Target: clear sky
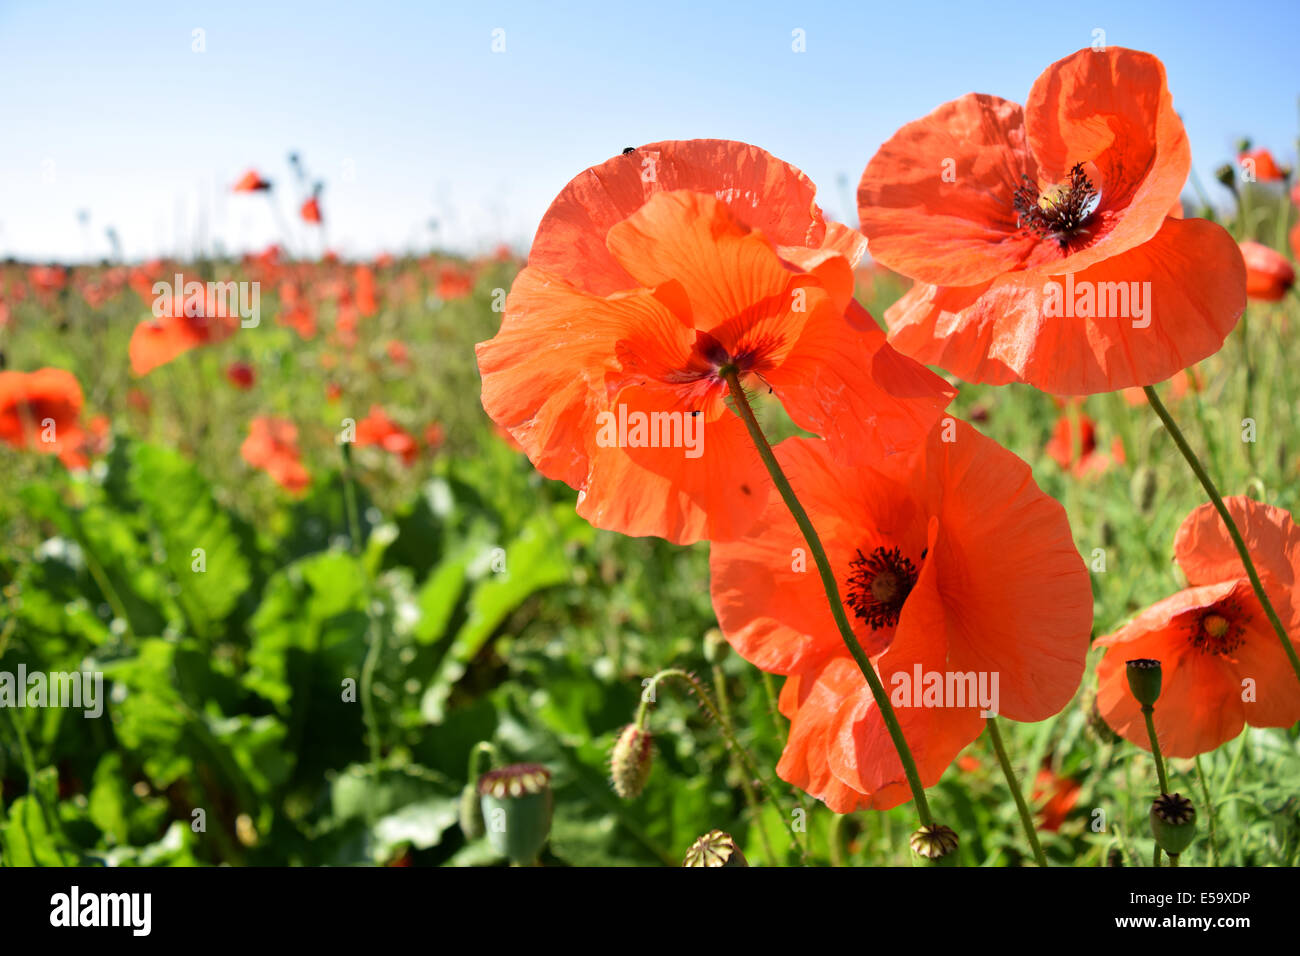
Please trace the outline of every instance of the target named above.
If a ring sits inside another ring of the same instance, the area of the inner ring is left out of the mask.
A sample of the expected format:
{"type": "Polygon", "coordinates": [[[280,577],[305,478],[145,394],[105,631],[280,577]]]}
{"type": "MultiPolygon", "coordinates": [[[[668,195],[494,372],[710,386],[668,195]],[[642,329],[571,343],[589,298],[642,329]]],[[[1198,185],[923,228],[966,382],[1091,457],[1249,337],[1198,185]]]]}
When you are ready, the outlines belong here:
{"type": "Polygon", "coordinates": [[[250,166],[276,182],[283,213],[301,250],[319,252],[320,239],[305,240],[286,157],[294,149],[325,187],[326,243],[346,255],[442,246],[477,251],[503,240],[524,248],[553,195],[577,172],[630,146],[667,138],[717,137],[750,141],[801,167],[819,186],[822,205],[836,217],[857,222],[851,196],[868,158],[898,126],[967,91],[988,92],[1021,102],[1043,67],[1091,42],[1100,28],[1108,44],[1147,50],[1161,56],[1191,139],[1195,166],[1218,199],[1222,191],[1210,175],[1245,134],[1294,164],[1300,72],[1300,1],[1067,3],[749,2],[714,6],[673,0],[633,3],[350,2],[346,3],[0,2],[0,255],[69,259],[108,254],[105,227],[115,226],[128,257],[191,252],[220,240],[227,250],[251,249],[281,236],[265,198],[230,194],[230,185],[250,166]],[[806,53],[791,50],[795,29],[804,30],[806,53]],[[504,31],[504,52],[492,52],[497,29],[504,31]],[[194,30],[202,30],[203,52],[195,52],[194,30]]]}

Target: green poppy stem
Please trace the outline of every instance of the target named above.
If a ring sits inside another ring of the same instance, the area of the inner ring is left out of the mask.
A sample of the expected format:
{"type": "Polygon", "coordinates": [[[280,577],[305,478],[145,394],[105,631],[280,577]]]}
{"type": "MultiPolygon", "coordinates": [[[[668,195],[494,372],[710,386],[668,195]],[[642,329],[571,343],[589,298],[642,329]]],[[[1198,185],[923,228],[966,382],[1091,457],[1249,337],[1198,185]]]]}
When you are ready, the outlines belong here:
{"type": "Polygon", "coordinates": [[[740,383],[737,369],[725,367],[719,372],[728,385],[735,409],[745,424],[759,454],[814,557],[831,610],[842,640],[865,678],[895,747],[911,790],[922,825],[931,826],[933,820],[916,765],[888,696],[866,653],[854,634],[843,607],[834,573],[818,535],[779,464],[756,418],[740,383]]]}
{"type": "Polygon", "coordinates": [[[987,730],[992,741],[1003,773],[1014,798],[1023,828],[1038,866],[1047,868],[1048,864],[1037,835],[1036,827],[1011,763],[996,721],[996,717],[989,717],[986,721],[987,730]]]}
{"type": "MultiPolygon", "coordinates": [[[[1141,709],[1146,726],[1157,771],[1160,793],[1165,794],[1169,792],[1165,768],[1153,720],[1153,705],[1143,705],[1141,709]]],[[[1153,867],[1161,867],[1161,847],[1157,840],[1153,853],[1153,867]]],[[[1177,865],[1170,856],[1170,866],[1177,865]]]]}
{"type": "Polygon", "coordinates": [[[1300,680],[1300,659],[1277,613],[1264,588],[1244,540],[1213,481],[1152,386],[1144,386],[1143,389],[1149,402],[1200,482],[1225,525],[1242,562],[1254,592],[1280,641],[1297,679],[1300,680]]]}

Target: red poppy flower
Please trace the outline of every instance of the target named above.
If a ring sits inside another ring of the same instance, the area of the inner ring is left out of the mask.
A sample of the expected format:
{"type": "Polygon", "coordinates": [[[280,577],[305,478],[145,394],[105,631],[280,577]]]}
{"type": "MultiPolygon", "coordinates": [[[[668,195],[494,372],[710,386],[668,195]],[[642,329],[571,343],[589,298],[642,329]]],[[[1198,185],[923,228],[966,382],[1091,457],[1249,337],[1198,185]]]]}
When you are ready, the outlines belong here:
{"type": "Polygon", "coordinates": [[[242,361],[234,361],[228,365],[225,372],[227,380],[236,387],[242,390],[251,389],[255,383],[256,375],[252,366],[242,361]]]}
{"type": "Polygon", "coordinates": [[[1067,411],[1059,417],[1051,437],[1046,446],[1046,452],[1059,466],[1076,477],[1085,477],[1105,471],[1114,463],[1122,463],[1126,460],[1122,443],[1117,436],[1112,443],[1110,452],[1099,450],[1096,435],[1096,427],[1094,421],[1082,412],[1078,413],[1080,435],[1077,440],[1073,434],[1073,422],[1075,414],[1067,411]]]}
{"type": "MultiPolygon", "coordinates": [[[[1159,745],[1166,756],[1186,758],[1210,751],[1239,734],[1244,724],[1261,727],[1288,727],[1300,720],[1300,687],[1278,638],[1253,591],[1236,550],[1213,505],[1204,504],[1186,518],[1175,537],[1174,554],[1191,586],[1143,610],[1129,624],[1095,642],[1108,650],[1098,666],[1098,710],[1109,726],[1130,742],[1150,750],[1144,719],[1127,683],[1126,660],[1146,658],[1161,661],[1162,689],[1153,712],[1159,745]]],[[[1289,635],[1300,631],[1300,532],[1287,511],[1238,495],[1224,501],[1245,540],[1266,591],[1289,635]]]]}
{"type": "Polygon", "coordinates": [[[1269,247],[1253,241],[1242,241],[1239,247],[1245,263],[1247,280],[1246,289],[1248,297],[1255,300],[1273,302],[1281,301],[1295,283],[1295,270],[1284,256],[1269,247]]]}
{"type": "Polygon", "coordinates": [[[280,308],[276,318],[277,324],[292,328],[303,340],[311,340],[316,336],[317,326],[315,309],[308,303],[297,284],[292,282],[285,282],[280,285],[279,292],[280,308]]]}
{"type": "Polygon", "coordinates": [[[310,476],[302,464],[297,438],[298,434],[296,426],[288,420],[270,416],[253,418],[250,422],[249,433],[241,447],[241,456],[250,465],[265,471],[274,481],[287,491],[296,494],[305,490],[310,483],[310,476]]]}
{"type": "Polygon", "coordinates": [[[1056,394],[1087,394],[1158,382],[1218,350],[1245,307],[1245,272],[1227,231],[1209,221],[1169,217],[1191,167],[1186,134],[1167,90],[1163,65],[1149,54],[1112,47],[1104,51],[1083,50],[1050,66],[1034,84],[1025,107],[984,94],[969,94],[900,129],[869,162],[859,187],[859,212],[873,258],[918,282],[886,315],[891,341],[900,351],[968,380],[1000,384],[1019,380],[1056,394]]]}
{"type": "Polygon", "coordinates": [[[0,441],[16,448],[57,455],[68,467],[80,467],[84,465],[81,449],[86,437],[80,424],[83,395],[75,376],[63,369],[43,368],[33,372],[0,371],[0,441]]]}
{"type": "Polygon", "coordinates": [[[467,297],[472,293],[474,284],[473,274],[467,269],[447,266],[440,269],[436,289],[436,294],[439,299],[446,301],[453,301],[467,297]]]}
{"type": "Polygon", "coordinates": [[[1041,805],[1037,813],[1039,820],[1038,826],[1044,830],[1054,832],[1058,831],[1078,802],[1082,791],[1080,783],[1072,778],[1058,776],[1047,763],[1043,765],[1035,779],[1031,799],[1032,803],[1041,805]]]}
{"type": "Polygon", "coordinates": [[[388,357],[394,364],[405,368],[409,368],[411,363],[408,347],[402,342],[398,340],[392,340],[387,345],[385,350],[388,357]]]}
{"type": "Polygon", "coordinates": [[[319,201],[317,197],[313,196],[308,199],[302,204],[300,212],[302,219],[308,223],[319,224],[322,222],[322,216],[319,201]]]}
{"type": "Polygon", "coordinates": [[[377,446],[400,457],[406,466],[413,464],[419,453],[419,447],[414,437],[391,420],[379,405],[373,405],[367,418],[357,423],[355,441],[357,447],[377,446]]]}
{"type": "Polygon", "coordinates": [[[262,192],[270,190],[273,186],[270,182],[264,179],[254,170],[250,169],[236,182],[233,188],[233,192],[262,192]]]}
{"type": "MultiPolygon", "coordinates": [[[[1022,721],[1039,721],[1059,711],[1073,696],[1083,671],[1092,619],[1091,586],[1061,505],[1037,489],[1027,464],[965,423],[953,420],[933,431],[924,450],[887,460],[881,468],[836,466],[823,442],[799,438],[782,442],[775,451],[823,541],[857,636],[889,693],[925,786],[931,785],[983,728],[982,708],[1022,721]]],[[[791,675],[781,693],[781,709],[793,722],[777,773],[840,812],[869,807],[886,810],[911,798],[901,765],[865,681],[842,643],[800,533],[781,502],[773,497],[761,519],[744,538],[711,546],[712,600],[721,628],[736,651],[761,669],[791,675]]]]}
{"type": "Polygon", "coordinates": [[[486,411],[514,435],[539,470],[580,490],[578,512],[599,527],[682,542],[740,535],[761,508],[771,486],[740,419],[726,407],[720,367],[734,365],[747,385],[773,391],[798,425],[838,441],[843,454],[883,455],[916,447],[954,393],[940,379],[889,349],[865,310],[852,301],[852,266],[861,252],[861,236],[825,222],[813,201],[814,187],[799,171],[750,145],[718,141],[654,143],[582,173],[555,200],[540,227],[526,268],[516,277],[499,335],[477,347],[486,411]],[[651,436],[637,423],[664,426],[651,436]],[[670,424],[671,441],[659,441],[670,424]]]}
{"type": "Polygon", "coordinates": [[[369,317],[374,315],[377,311],[378,306],[374,271],[368,266],[362,265],[357,267],[355,274],[355,283],[356,289],[355,298],[359,312],[362,317],[369,317]]]}
{"type": "Polygon", "coordinates": [[[192,297],[187,293],[182,301],[174,302],[164,315],[141,321],[134,330],[129,345],[129,355],[134,375],[141,376],[197,347],[222,341],[232,336],[239,326],[239,316],[221,316],[217,301],[208,295],[206,287],[202,294],[192,297]]]}
{"type": "Polygon", "coordinates": [[[1285,177],[1270,151],[1263,147],[1257,147],[1239,152],[1238,161],[1243,169],[1253,168],[1254,181],[1263,183],[1283,181],[1285,177]]]}
{"type": "Polygon", "coordinates": [[[426,425],[424,432],[424,441],[427,448],[432,452],[440,448],[445,440],[445,430],[441,424],[435,422],[426,425]]]}
{"type": "Polygon", "coordinates": [[[325,390],[326,400],[331,403],[337,402],[342,394],[342,389],[340,385],[334,382],[326,383],[325,390]]]}

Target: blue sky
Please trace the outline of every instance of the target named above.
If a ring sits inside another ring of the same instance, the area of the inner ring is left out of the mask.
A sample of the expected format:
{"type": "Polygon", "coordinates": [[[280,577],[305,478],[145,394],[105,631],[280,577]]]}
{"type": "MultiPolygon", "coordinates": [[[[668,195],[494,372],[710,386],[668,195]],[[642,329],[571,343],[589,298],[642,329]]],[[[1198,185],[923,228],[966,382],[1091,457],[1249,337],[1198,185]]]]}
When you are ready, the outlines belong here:
{"type": "Polygon", "coordinates": [[[1291,0],[1245,4],[1193,2],[1044,4],[750,2],[703,11],[699,3],[657,0],[653,3],[293,3],[25,3],[0,0],[0,255],[64,260],[106,254],[105,226],[114,225],[129,257],[192,252],[220,241],[226,249],[248,249],[281,237],[264,198],[230,195],[229,186],[249,166],[275,181],[298,249],[317,253],[323,240],[298,228],[287,154],[293,148],[323,181],[328,246],[355,255],[443,246],[474,251],[506,241],[525,247],[549,201],[571,176],[628,146],[668,138],[719,137],[752,142],[799,166],[819,185],[821,204],[837,217],[857,220],[850,199],[866,160],[898,126],[967,91],[987,92],[1022,102],[1035,78],[1051,62],[1091,43],[1098,28],[1108,44],[1148,50],[1164,59],[1175,101],[1189,129],[1196,169],[1218,197],[1211,174],[1245,134],[1293,164],[1296,150],[1300,5],[1291,0]],[[791,51],[795,29],[805,31],[806,53],[791,51]],[[504,30],[505,52],[491,50],[496,29],[504,30]],[[204,52],[192,51],[195,29],[203,30],[204,52]]]}

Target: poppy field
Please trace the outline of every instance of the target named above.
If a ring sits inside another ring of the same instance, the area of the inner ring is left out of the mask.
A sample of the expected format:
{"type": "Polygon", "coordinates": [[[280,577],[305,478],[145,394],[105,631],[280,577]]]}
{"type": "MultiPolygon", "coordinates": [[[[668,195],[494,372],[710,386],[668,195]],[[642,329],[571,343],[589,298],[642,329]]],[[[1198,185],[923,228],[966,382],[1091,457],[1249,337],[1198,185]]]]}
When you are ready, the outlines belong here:
{"type": "Polygon", "coordinates": [[[1289,143],[1243,143],[1202,183],[1159,53],[1094,45],[1026,74],[1020,102],[954,88],[948,101],[900,126],[872,155],[854,156],[856,219],[832,220],[807,174],[755,142],[672,138],[619,148],[560,179],[530,247],[353,256],[314,250],[331,217],[329,184],[304,180],[296,154],[280,169],[252,168],[225,186],[233,202],[280,205],[296,241],[226,256],[0,264],[0,865],[24,866],[1293,866],[1300,862],[1300,419],[1298,415],[1300,196],[1289,143]]]}

